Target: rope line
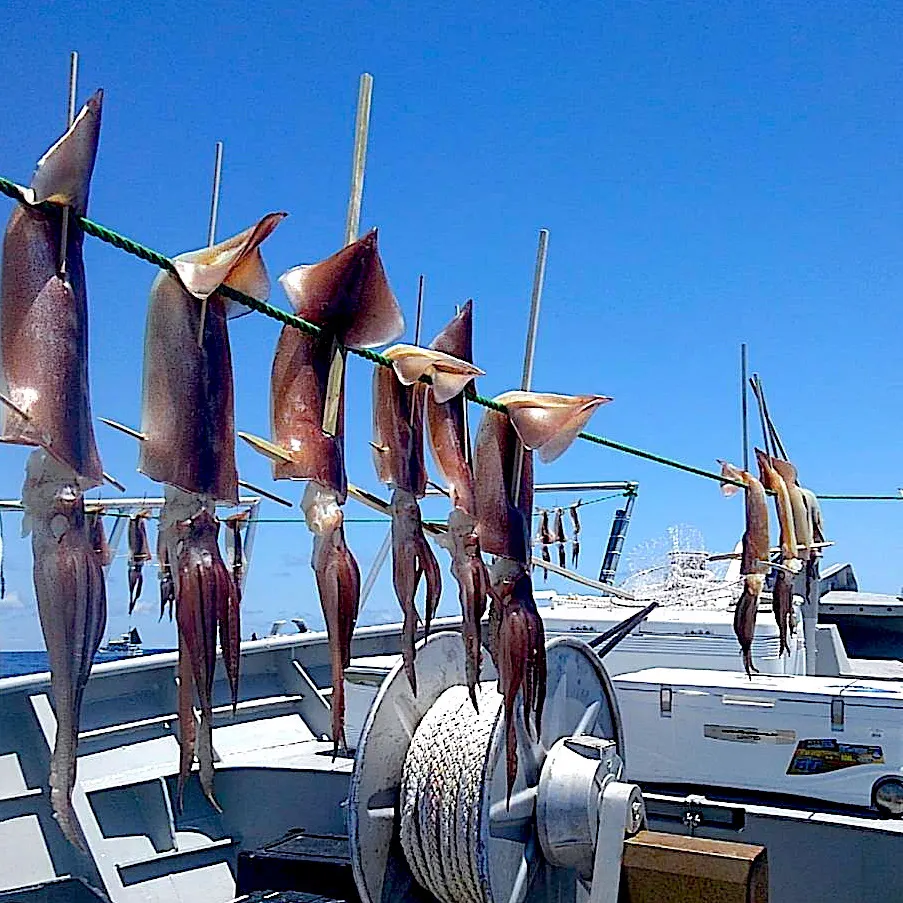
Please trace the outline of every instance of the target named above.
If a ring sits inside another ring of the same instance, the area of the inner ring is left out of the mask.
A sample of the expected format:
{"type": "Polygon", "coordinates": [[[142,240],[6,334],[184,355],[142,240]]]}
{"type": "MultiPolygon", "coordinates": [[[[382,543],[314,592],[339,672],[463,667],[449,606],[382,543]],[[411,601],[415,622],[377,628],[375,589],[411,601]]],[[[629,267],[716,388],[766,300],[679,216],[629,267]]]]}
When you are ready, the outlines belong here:
{"type": "MultiPolygon", "coordinates": [[[[72,214],[85,233],[169,272],[175,272],[174,265],[169,258],[85,217],[72,214]]],[[[590,433],[581,431],[579,438],[583,440],[705,478],[744,488],[741,482],[723,478],[720,473],[712,472],[590,433]]],[[[320,327],[304,319],[227,286],[222,286],[219,290],[221,295],[283,324],[297,329],[311,336],[318,336],[322,331],[320,327]]],[[[29,207],[21,187],[9,180],[0,177],[0,193],[29,207]]],[[[391,367],[391,361],[380,353],[367,349],[347,348],[349,352],[380,366],[391,367]]],[[[467,389],[465,395],[469,400],[485,408],[507,414],[506,406],[467,389]]],[[[59,208],[45,201],[38,209],[51,210],[59,208]]],[[[425,376],[420,380],[428,384],[432,381],[425,376]]]]}

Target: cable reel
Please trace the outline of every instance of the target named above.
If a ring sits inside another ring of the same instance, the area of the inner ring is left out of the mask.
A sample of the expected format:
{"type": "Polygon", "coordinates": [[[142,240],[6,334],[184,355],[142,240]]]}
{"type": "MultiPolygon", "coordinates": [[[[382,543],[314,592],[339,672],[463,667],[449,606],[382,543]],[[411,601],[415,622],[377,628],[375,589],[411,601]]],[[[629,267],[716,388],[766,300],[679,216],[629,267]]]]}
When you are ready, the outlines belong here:
{"type": "Polygon", "coordinates": [[[505,758],[505,727],[501,695],[496,691],[496,674],[489,656],[484,653],[476,712],[466,688],[464,647],[459,633],[436,633],[419,646],[416,661],[418,693],[415,698],[400,663],[388,674],[370,710],[360,738],[352,774],[348,813],[352,865],[358,890],[364,903],[401,899],[430,903],[518,903],[534,899],[561,900],[589,899],[591,903],[616,903],[624,837],[641,829],[646,815],[638,787],[620,781],[623,770],[623,735],[613,687],[596,653],[585,643],[565,636],[547,643],[547,696],[539,738],[529,736],[524,725],[520,697],[515,715],[518,734],[518,776],[508,803],[505,758]]]}

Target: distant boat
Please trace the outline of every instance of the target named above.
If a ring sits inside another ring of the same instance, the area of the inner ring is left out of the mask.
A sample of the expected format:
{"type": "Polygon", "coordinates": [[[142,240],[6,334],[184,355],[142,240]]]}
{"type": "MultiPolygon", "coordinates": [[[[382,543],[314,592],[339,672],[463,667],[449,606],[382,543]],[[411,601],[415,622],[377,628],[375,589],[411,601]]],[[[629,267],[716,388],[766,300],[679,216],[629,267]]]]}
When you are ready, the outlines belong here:
{"type": "Polygon", "coordinates": [[[122,657],[131,657],[143,654],[142,640],[137,629],[133,627],[130,631],[123,634],[118,638],[108,640],[107,644],[99,650],[102,653],[112,653],[122,657]]]}

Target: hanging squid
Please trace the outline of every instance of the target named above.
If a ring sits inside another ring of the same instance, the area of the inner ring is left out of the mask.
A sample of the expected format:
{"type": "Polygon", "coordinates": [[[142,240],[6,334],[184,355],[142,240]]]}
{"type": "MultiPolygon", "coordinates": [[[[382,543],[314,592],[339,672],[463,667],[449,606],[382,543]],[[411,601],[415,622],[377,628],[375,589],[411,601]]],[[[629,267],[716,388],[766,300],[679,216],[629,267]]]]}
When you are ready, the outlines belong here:
{"type": "Polygon", "coordinates": [[[86,510],[86,516],[91,544],[101,565],[105,569],[111,565],[114,558],[113,550],[109,545],[104,527],[102,509],[98,508],[86,510]]]}
{"type": "Polygon", "coordinates": [[[231,515],[225,519],[227,530],[225,541],[227,555],[229,559],[233,579],[240,602],[243,590],[246,562],[245,557],[242,529],[247,525],[250,515],[250,510],[244,510],[231,515]]]}
{"type": "MultiPolygon", "coordinates": [[[[465,397],[459,392],[446,401],[440,401],[435,389],[427,393],[426,404],[429,444],[437,469],[448,487],[452,508],[448,520],[448,532],[438,540],[451,556],[451,573],[457,584],[462,616],[462,632],[465,648],[466,677],[472,702],[476,708],[476,687],[480,673],[482,636],[481,621],[486,609],[486,599],[491,591],[488,570],[483,560],[477,525],[471,450],[465,397]]],[[[431,349],[451,356],[459,362],[472,363],[473,302],[469,299],[431,343],[431,349]]],[[[469,380],[462,388],[472,384],[469,380]]]]}
{"type": "Polygon", "coordinates": [[[554,520],[554,534],[558,549],[558,561],[559,567],[564,568],[566,565],[566,545],[567,537],[565,532],[563,514],[562,509],[555,509],[554,520]]]}
{"type": "MultiPolygon", "coordinates": [[[[754,637],[759,598],[764,587],[765,575],[769,568],[769,530],[767,497],[762,483],[751,474],[722,461],[722,477],[742,483],[745,490],[745,507],[746,527],[743,535],[740,573],[743,578],[743,589],[735,609],[734,630],[740,644],[746,673],[750,676],[758,670],[753,665],[751,648],[754,637]]],[[[722,491],[725,496],[734,496],[740,489],[732,483],[722,483],[722,491]]]]}
{"type": "Polygon", "coordinates": [[[579,538],[581,529],[581,524],[578,512],[581,503],[579,499],[578,502],[569,508],[569,512],[572,523],[573,530],[572,549],[571,563],[573,568],[577,567],[579,559],[580,546],[580,542],[579,538]]]}
{"type": "MultiPolygon", "coordinates": [[[[550,530],[549,511],[545,510],[541,510],[539,537],[541,548],[541,556],[544,561],[551,562],[549,547],[554,541],[554,536],[550,530]]],[[[543,579],[546,580],[548,575],[548,570],[543,567],[543,579]]]]}
{"type": "Polygon", "coordinates": [[[85,516],[83,491],[71,469],[52,458],[41,449],[29,456],[22,499],[26,517],[23,528],[31,533],[34,565],[33,575],[41,624],[47,647],[56,717],[56,737],[51,762],[50,787],[54,814],[65,836],[81,849],[85,843],[71,803],[76,774],[76,761],[80,709],[92,662],[101,642],[106,622],[106,595],[102,565],[92,543],[85,516]]]}
{"type": "Polygon", "coordinates": [[[168,610],[169,620],[173,621],[173,609],[175,602],[175,583],[165,531],[158,529],[157,555],[160,607],[158,620],[161,620],[168,610]]]}
{"type": "Polygon", "coordinates": [[[775,501],[780,534],[781,562],[777,568],[772,591],[772,605],[779,631],[779,655],[785,652],[789,655],[788,637],[793,631],[792,601],[793,597],[793,577],[801,568],[801,562],[797,555],[796,534],[794,524],[794,517],[787,485],[782,477],[774,466],[774,459],[757,447],[755,451],[760,473],[760,481],[766,489],[775,493],[775,501]]]}
{"type": "MultiPolygon", "coordinates": [[[[391,504],[394,589],[404,615],[402,648],[405,670],[414,693],[417,689],[414,664],[416,631],[418,616],[415,600],[421,577],[425,580],[424,628],[427,636],[441,597],[441,572],[435,556],[424,534],[418,500],[425,495],[427,479],[423,450],[423,422],[427,385],[417,380],[425,375],[431,378],[430,397],[436,406],[450,403],[481,370],[440,350],[398,344],[384,353],[393,363],[392,368],[378,367],[374,372],[373,392],[374,462],[379,480],[392,488],[391,504]]],[[[449,542],[463,546],[457,562],[468,569],[479,568],[467,549],[467,519],[455,518],[455,534],[449,542]]],[[[473,493],[463,472],[452,477],[455,496],[473,493]]],[[[478,573],[464,579],[476,579],[475,593],[483,587],[478,573]]],[[[458,461],[446,461],[453,466],[467,468],[463,457],[458,461]]],[[[474,608],[468,599],[465,607],[474,608]]],[[[456,436],[463,455],[463,446],[456,436]]]]}
{"type": "Polygon", "coordinates": [[[146,522],[150,515],[150,511],[143,510],[135,513],[129,518],[128,531],[128,560],[129,614],[131,615],[141,595],[143,588],[143,567],[152,558],[146,530],[146,522]]]}
{"type": "Polygon", "coordinates": [[[22,496],[25,513],[23,533],[31,532],[36,598],[49,661],[57,731],[51,760],[50,803],[63,834],[75,845],[85,848],[84,840],[70,800],[75,781],[81,699],[106,623],[106,598],[103,571],[88,528],[83,492],[102,483],[103,474],[92,425],[88,379],[88,312],[82,248],[84,235],[77,216],[85,215],[101,120],[102,91],[89,98],[67,131],[40,160],[29,188],[24,190],[26,202],[13,209],[4,234],[0,310],[0,441],[40,447],[29,456],[22,496]],[[63,209],[70,209],[66,247],[62,248],[63,209]]]}
{"type": "Polygon", "coordinates": [[[503,694],[506,725],[506,764],[509,800],[517,772],[515,703],[522,692],[523,721],[529,733],[531,714],[537,735],[540,728],[546,688],[546,667],[543,625],[534,601],[530,574],[533,495],[533,448],[544,462],[552,461],[565,451],[597,407],[611,399],[600,396],[566,396],[514,391],[499,396],[495,401],[507,407],[507,414],[489,409],[484,416],[477,435],[474,456],[477,519],[483,551],[498,557],[489,570],[493,593],[490,615],[490,647],[499,675],[499,691],[503,694]]]}
{"type": "Polygon", "coordinates": [[[231,354],[227,324],[233,309],[218,289],[225,285],[264,301],[269,295],[269,281],[259,248],[286,214],[274,213],[263,217],[255,226],[217,245],[175,257],[172,271],[162,271],[152,286],[146,326],[140,471],[163,484],[166,501],[160,515],[158,553],[161,564],[161,614],[169,598],[171,577],[179,635],[180,805],[194,756],[198,758],[201,787],[212,806],[219,808],[213,793],[212,706],[210,698],[215,666],[215,638],[218,631],[234,709],[238,698],[240,624],[239,597],[231,574],[222,559],[217,540],[216,503],[237,505],[238,491],[234,447],[234,410],[231,354]],[[195,725],[193,707],[196,692],[200,710],[200,726],[195,725]]]}
{"type": "Polygon", "coordinates": [[[332,725],[335,750],[344,745],[344,671],[350,660],[352,631],[359,610],[360,570],[345,542],[343,507],[348,492],[344,461],[344,367],[340,384],[330,394],[329,375],[339,345],[351,348],[377,347],[396,339],[404,329],[403,317],[390,288],[378,252],[375,230],[318,264],[293,268],[279,278],[296,314],[322,328],[314,337],[287,325],[280,334],[273,363],[271,381],[272,442],[242,433],[241,438],[274,461],[274,479],[310,480],[301,503],[309,530],[314,534],[312,562],[329,639],[332,680],[332,725]],[[323,427],[325,419],[335,419],[328,431],[323,427]]]}

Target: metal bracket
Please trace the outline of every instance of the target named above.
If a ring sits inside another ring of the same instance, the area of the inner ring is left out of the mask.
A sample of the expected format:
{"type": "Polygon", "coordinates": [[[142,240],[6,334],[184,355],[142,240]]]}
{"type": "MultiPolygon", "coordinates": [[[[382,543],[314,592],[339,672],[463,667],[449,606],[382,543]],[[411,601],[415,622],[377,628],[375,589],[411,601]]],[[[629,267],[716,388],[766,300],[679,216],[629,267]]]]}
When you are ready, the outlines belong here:
{"type": "Polygon", "coordinates": [[[610,781],[604,787],[600,796],[599,813],[599,824],[596,841],[592,883],[588,903],[618,903],[625,834],[629,836],[638,832],[646,823],[645,806],[638,786],[617,781],[610,781]]]}

